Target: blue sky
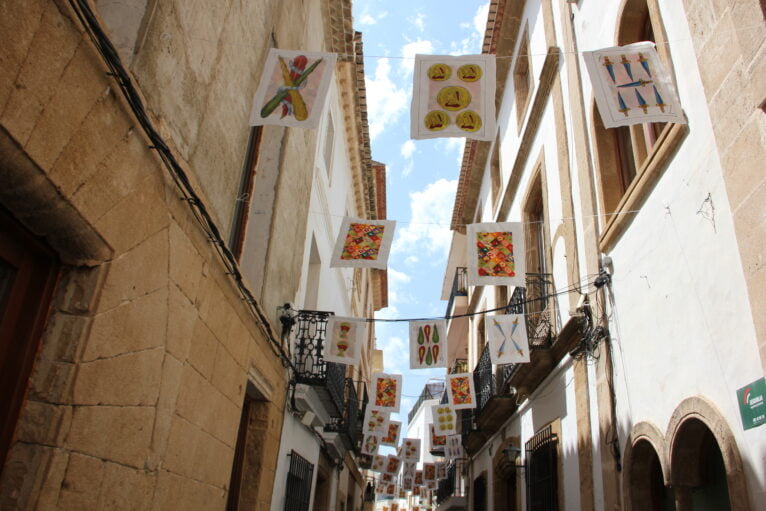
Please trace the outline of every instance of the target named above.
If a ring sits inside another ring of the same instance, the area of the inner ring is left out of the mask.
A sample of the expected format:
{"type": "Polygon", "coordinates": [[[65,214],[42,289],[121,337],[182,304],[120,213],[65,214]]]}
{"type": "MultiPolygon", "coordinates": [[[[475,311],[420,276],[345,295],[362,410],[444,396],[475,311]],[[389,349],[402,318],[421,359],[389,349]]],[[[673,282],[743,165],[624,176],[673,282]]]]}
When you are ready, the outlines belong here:
{"type": "MultiPolygon", "coordinates": [[[[389,264],[389,307],[378,313],[377,317],[392,318],[443,317],[447,303],[439,300],[451,235],[449,227],[465,138],[448,138],[416,141],[410,139],[410,108],[414,54],[480,54],[489,5],[486,0],[426,0],[404,1],[354,0],[354,27],[363,33],[368,111],[373,158],[387,165],[387,217],[398,222],[389,264]]],[[[401,420],[406,429],[407,414],[430,377],[443,378],[444,370],[408,370],[408,323],[377,323],[376,327],[377,347],[384,350],[386,372],[404,374],[404,394],[400,415],[391,419],[401,420]]]]}

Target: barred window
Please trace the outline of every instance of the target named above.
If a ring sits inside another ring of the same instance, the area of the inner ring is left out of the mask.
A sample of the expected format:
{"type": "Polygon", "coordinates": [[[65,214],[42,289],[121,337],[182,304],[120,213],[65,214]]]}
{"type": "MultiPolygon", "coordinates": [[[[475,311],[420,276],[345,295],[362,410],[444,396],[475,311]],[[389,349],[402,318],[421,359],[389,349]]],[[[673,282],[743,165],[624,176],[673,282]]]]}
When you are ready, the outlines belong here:
{"type": "Polygon", "coordinates": [[[527,511],[558,511],[557,474],[557,436],[552,433],[550,424],[533,436],[525,445],[527,469],[527,511]]]}
{"type": "Polygon", "coordinates": [[[287,478],[286,495],[284,511],[308,511],[310,501],[312,480],[313,478],[314,465],[310,463],[293,450],[290,454],[290,465],[287,478]]]}

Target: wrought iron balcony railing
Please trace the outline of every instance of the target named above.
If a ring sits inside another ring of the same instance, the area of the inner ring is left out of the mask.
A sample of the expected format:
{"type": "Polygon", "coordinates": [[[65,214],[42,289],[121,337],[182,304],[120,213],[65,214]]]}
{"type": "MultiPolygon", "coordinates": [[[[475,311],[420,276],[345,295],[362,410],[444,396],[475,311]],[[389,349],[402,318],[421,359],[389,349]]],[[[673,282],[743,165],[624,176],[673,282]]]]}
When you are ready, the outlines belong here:
{"type": "Polygon", "coordinates": [[[358,453],[360,448],[362,435],[362,423],[367,403],[366,386],[364,390],[364,400],[359,399],[354,381],[350,378],[346,378],[344,384],[343,412],[341,417],[332,418],[330,423],[324,426],[324,431],[339,433],[346,448],[358,453]]]}
{"type": "Polygon", "coordinates": [[[447,472],[447,478],[439,481],[439,485],[437,491],[437,503],[440,504],[451,497],[465,497],[465,486],[462,477],[462,470],[463,460],[455,460],[448,465],[447,472]]]}
{"type": "Polygon", "coordinates": [[[554,299],[554,293],[552,275],[548,274],[526,273],[526,288],[515,287],[507,308],[508,313],[517,314],[526,314],[527,335],[532,349],[549,347],[555,334],[555,318],[553,309],[554,299]]]}
{"type": "Polygon", "coordinates": [[[332,312],[300,310],[295,317],[295,353],[294,358],[296,383],[314,386],[319,390],[320,398],[326,403],[329,415],[335,418],[342,417],[344,406],[344,389],[345,365],[324,361],[323,356],[323,347],[326,336],[327,321],[332,312]]]}
{"type": "Polygon", "coordinates": [[[480,414],[482,410],[487,403],[496,393],[496,383],[490,356],[489,344],[486,344],[475,368],[473,374],[477,402],[476,415],[480,414]]]}
{"type": "Polygon", "coordinates": [[[457,267],[455,273],[453,280],[452,288],[445,315],[449,317],[452,313],[455,298],[459,296],[467,296],[467,267],[457,267]]]}

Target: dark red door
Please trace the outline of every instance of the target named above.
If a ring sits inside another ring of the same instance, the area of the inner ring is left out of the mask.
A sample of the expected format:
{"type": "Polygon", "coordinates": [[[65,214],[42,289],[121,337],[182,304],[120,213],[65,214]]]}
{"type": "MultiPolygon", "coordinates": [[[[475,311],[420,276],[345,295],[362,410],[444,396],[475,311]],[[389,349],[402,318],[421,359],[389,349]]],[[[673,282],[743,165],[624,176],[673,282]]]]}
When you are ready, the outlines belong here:
{"type": "Polygon", "coordinates": [[[0,210],[0,472],[5,463],[28,384],[29,378],[47,316],[53,290],[58,272],[58,263],[55,254],[8,215],[4,210],[0,210]]]}

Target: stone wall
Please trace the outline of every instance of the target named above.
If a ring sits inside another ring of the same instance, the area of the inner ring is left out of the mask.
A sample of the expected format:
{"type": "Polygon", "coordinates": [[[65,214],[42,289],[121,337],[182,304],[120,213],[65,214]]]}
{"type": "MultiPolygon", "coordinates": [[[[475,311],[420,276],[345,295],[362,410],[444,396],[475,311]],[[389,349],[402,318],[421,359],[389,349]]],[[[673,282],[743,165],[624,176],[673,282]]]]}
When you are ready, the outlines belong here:
{"type": "Polygon", "coordinates": [[[684,0],[686,12],[718,146],[729,200],[734,218],[735,228],[763,365],[766,371],[766,258],[763,241],[766,236],[766,174],[763,170],[766,159],[766,52],[766,3],[762,0],[684,0]]]}
{"type": "MultiPolygon", "coordinates": [[[[224,507],[246,383],[251,380],[266,399],[267,438],[263,459],[263,495],[270,495],[284,405],[285,371],[268,346],[269,326],[256,321],[241,299],[214,250],[132,116],[92,44],[65,1],[15,0],[0,4],[0,183],[0,204],[54,248],[64,265],[17,430],[17,437],[0,479],[0,509],[215,509],[224,507]]],[[[201,11],[179,23],[181,2],[161,2],[134,68],[158,126],[224,230],[228,230],[247,137],[246,118],[257,65],[264,53],[243,51],[250,43],[248,30],[266,40],[269,31],[253,28],[280,16],[299,2],[269,2],[269,12],[235,12],[235,5],[257,9],[255,2],[226,2],[226,13],[201,11]],[[183,40],[182,28],[194,36],[183,40]]],[[[298,134],[292,146],[310,146],[310,135],[298,134]]],[[[283,283],[297,288],[297,271],[283,283]]],[[[289,164],[300,166],[305,155],[289,164]]]]}

